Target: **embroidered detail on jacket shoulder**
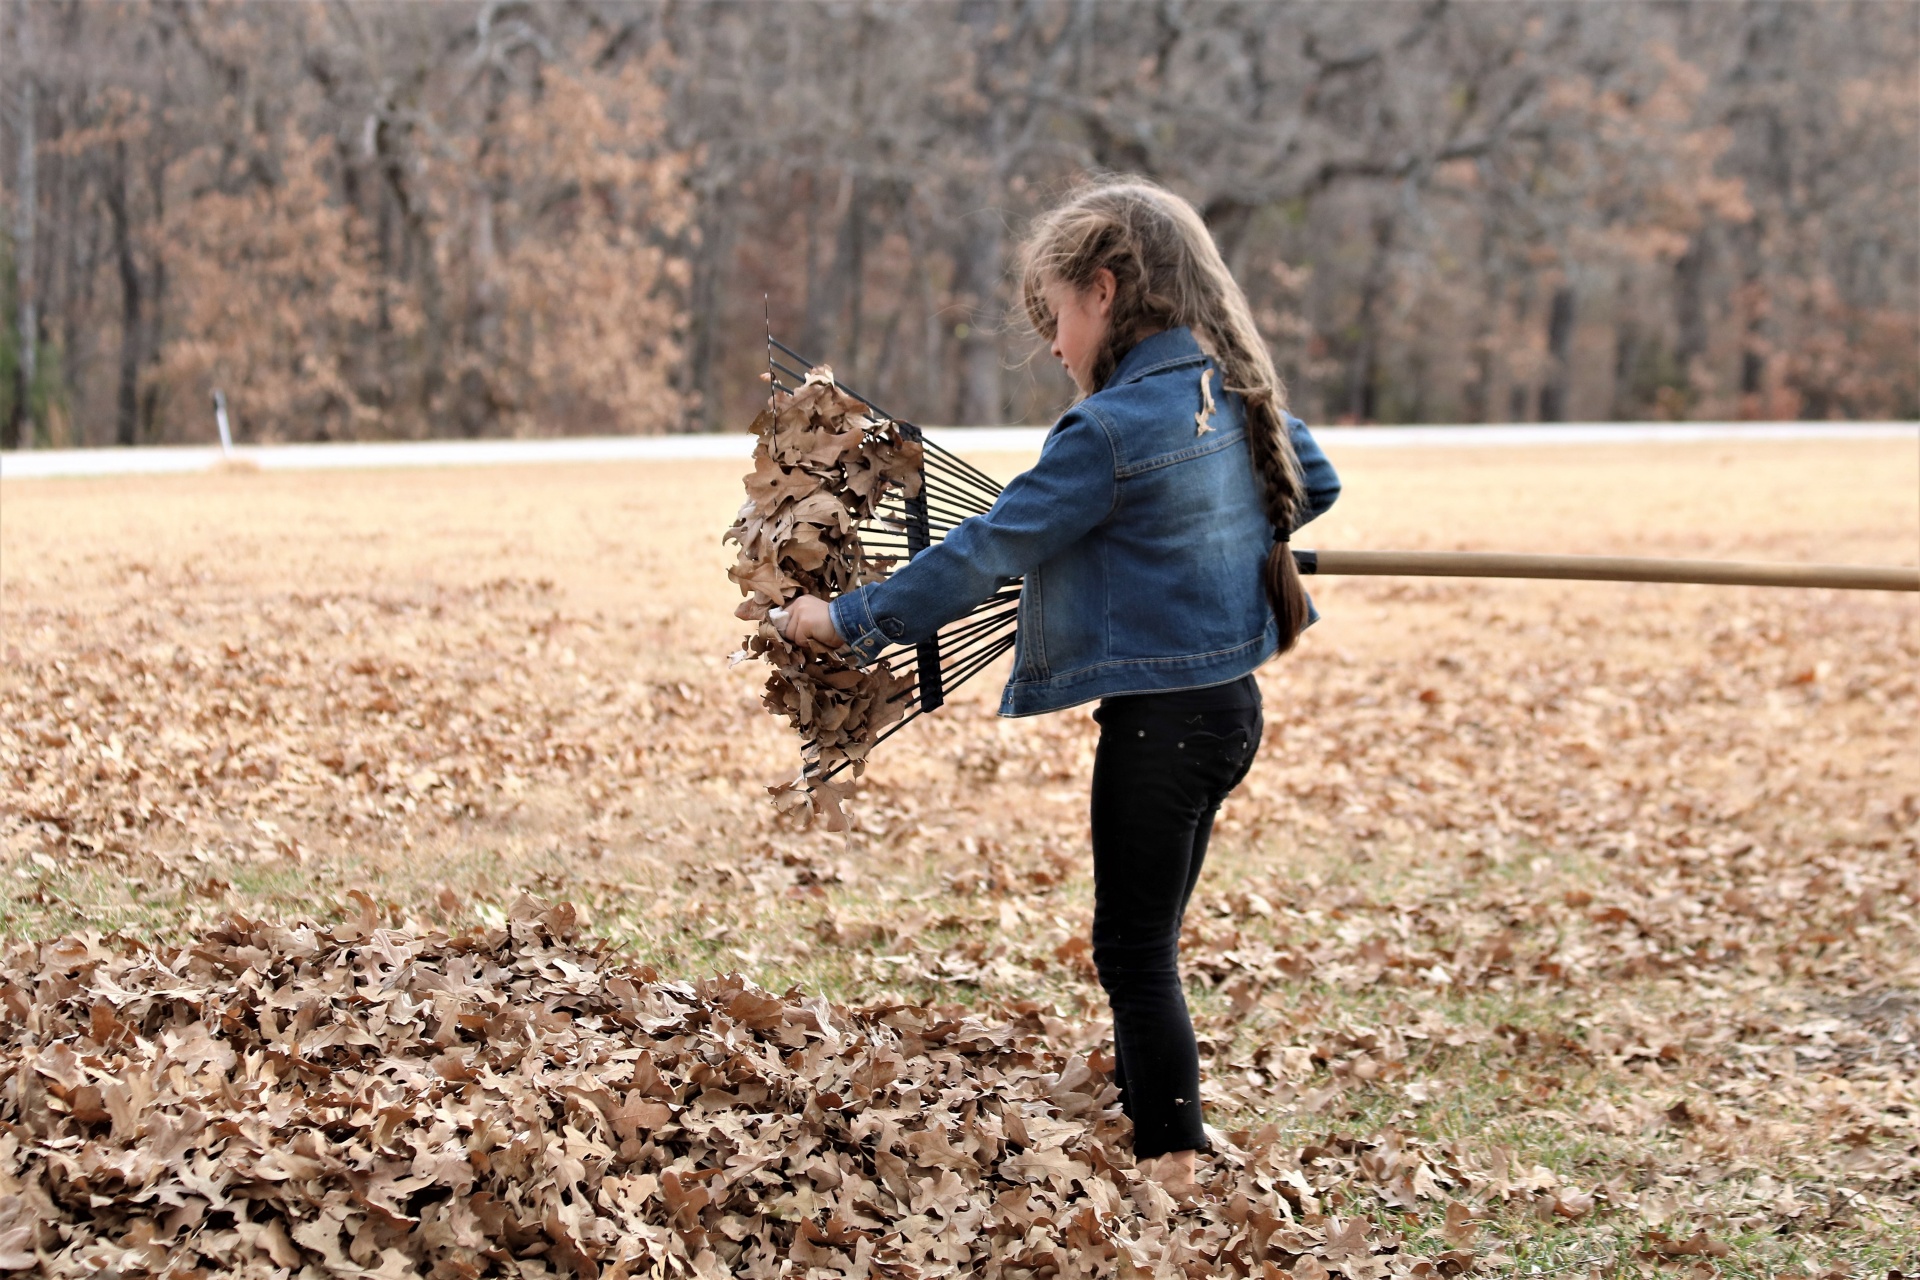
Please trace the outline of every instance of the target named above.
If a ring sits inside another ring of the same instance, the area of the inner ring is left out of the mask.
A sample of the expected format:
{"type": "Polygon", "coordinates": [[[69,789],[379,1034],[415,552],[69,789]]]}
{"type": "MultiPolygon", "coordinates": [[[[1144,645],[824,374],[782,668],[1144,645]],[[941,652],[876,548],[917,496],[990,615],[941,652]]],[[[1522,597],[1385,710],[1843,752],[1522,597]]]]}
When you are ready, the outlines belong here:
{"type": "Polygon", "coordinates": [[[1201,409],[1195,415],[1196,437],[1215,430],[1210,421],[1214,414],[1216,407],[1210,388],[1210,381],[1214,371],[1210,366],[1203,368],[1200,378],[1201,409]]]}

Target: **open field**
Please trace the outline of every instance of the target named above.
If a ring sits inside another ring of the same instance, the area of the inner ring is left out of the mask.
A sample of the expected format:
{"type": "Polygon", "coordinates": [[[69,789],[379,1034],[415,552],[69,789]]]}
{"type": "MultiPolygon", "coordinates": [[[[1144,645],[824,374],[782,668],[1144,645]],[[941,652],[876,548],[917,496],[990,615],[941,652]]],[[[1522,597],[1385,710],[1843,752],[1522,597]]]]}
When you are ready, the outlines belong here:
{"type": "MultiPolygon", "coordinates": [[[[1878,1275],[1920,1261],[1920,617],[1911,596],[1636,585],[1354,579],[1313,584],[1324,618],[1294,655],[1263,670],[1268,739],[1223,815],[1186,947],[1215,1126],[1304,1150],[1320,1213],[1368,1216],[1426,1254],[1471,1247],[1494,1274],[1878,1275]]],[[[17,940],[106,931],[184,941],[226,916],[381,920],[410,930],[501,923],[524,892],[573,903],[589,928],[676,978],[733,970],[775,992],[796,984],[842,1004],[929,1003],[1034,1017],[1061,1045],[1098,1049],[1103,1005],[1088,959],[1084,794],[1095,731],[1086,709],[1015,722],[991,715],[997,681],[984,676],[877,754],[847,839],[779,828],[761,789],[793,772],[796,744],[757,707],[758,671],[725,665],[741,631],[720,537],[740,499],[738,463],[688,462],[527,470],[216,475],[8,483],[1,490],[0,929],[17,940]]],[[[1920,448],[1912,440],[1393,452],[1338,456],[1348,492],[1302,546],[1524,550],[1902,564],[1920,559],[1920,448]]]]}

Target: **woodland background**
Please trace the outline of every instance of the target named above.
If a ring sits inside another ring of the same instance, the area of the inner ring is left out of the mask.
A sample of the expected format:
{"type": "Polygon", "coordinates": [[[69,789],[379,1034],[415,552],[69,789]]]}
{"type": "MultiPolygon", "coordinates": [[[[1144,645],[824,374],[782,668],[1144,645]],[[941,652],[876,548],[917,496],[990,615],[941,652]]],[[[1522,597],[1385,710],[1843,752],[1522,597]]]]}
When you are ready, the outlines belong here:
{"type": "Polygon", "coordinates": [[[1088,170],[1133,170],[1167,182],[1200,204],[1254,301],[1301,413],[1314,422],[1920,416],[1920,7],[1909,3],[1133,3],[985,0],[945,3],[16,3],[0,22],[0,138],[6,210],[0,238],[0,445],[126,445],[210,438],[209,392],[224,388],[242,440],[716,430],[741,425],[758,399],[763,322],[896,410],[924,422],[1044,421],[1068,394],[1009,312],[1008,269],[1022,220],[1088,170]]]}

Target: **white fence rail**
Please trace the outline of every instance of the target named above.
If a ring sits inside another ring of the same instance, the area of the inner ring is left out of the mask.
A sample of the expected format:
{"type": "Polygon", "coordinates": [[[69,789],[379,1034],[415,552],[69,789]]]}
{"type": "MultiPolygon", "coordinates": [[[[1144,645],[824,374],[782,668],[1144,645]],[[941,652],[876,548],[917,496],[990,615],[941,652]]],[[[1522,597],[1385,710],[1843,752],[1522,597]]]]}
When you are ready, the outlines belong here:
{"type": "MultiPolygon", "coordinates": [[[[733,434],[263,445],[234,447],[231,460],[267,471],[671,461],[694,459],[744,459],[751,455],[752,437],[733,434]]],[[[1689,422],[1474,426],[1318,427],[1313,433],[1331,455],[1367,448],[1479,447],[1686,443],[1709,441],[1904,439],[1920,443],[1920,423],[1694,423],[1689,422]]],[[[11,452],[0,455],[0,480],[205,472],[224,461],[219,445],[11,452]]],[[[928,428],[930,437],[962,456],[999,452],[1038,453],[1046,428],[928,428]]]]}

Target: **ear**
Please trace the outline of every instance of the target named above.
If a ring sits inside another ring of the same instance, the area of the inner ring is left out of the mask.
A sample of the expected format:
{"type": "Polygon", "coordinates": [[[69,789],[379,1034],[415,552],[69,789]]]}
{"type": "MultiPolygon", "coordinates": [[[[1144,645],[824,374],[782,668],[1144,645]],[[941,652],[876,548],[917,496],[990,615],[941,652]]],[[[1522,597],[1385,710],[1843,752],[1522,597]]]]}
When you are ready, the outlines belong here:
{"type": "Polygon", "coordinates": [[[1117,292],[1117,279],[1109,268],[1101,267],[1094,272],[1087,286],[1086,295],[1099,315],[1104,320],[1109,318],[1117,292]]]}

